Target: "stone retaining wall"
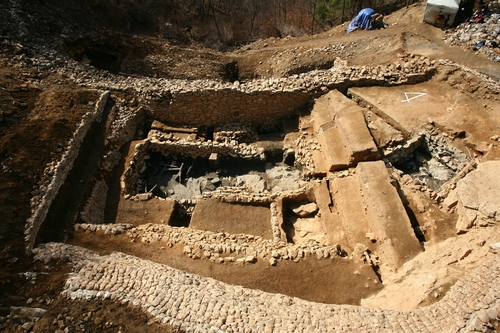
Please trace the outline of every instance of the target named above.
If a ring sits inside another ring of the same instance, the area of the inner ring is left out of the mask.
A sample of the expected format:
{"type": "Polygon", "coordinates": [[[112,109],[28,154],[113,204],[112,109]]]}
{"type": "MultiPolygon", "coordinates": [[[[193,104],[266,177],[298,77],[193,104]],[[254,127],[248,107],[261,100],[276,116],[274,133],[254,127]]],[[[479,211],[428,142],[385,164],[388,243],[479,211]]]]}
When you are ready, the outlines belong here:
{"type": "Polygon", "coordinates": [[[500,256],[483,264],[469,275],[457,282],[438,303],[413,310],[399,311],[367,308],[347,305],[333,305],[311,302],[279,294],[273,294],[226,284],[213,279],[183,272],[164,265],[116,252],[106,256],[99,256],[86,249],[60,243],[48,243],[34,250],[35,259],[47,262],[58,259],[71,261],[74,269],[65,284],[63,296],[73,299],[111,299],[134,306],[138,306],[163,323],[188,332],[390,332],[467,332],[482,331],[490,320],[500,317],[500,256]]]}
{"type": "MultiPolygon", "coordinates": [[[[280,241],[263,239],[259,236],[244,234],[228,234],[223,232],[219,233],[188,228],[177,228],[162,224],[145,224],[127,230],[127,236],[132,240],[145,243],[162,242],[167,242],[170,246],[179,244],[184,246],[184,254],[191,258],[197,259],[204,258],[217,263],[231,262],[264,260],[268,261],[273,265],[282,260],[299,260],[303,258],[314,257],[318,259],[334,258],[348,255],[339,245],[324,245],[317,243],[293,244],[280,241]]],[[[78,229],[91,231],[90,225],[78,225],[78,229]]]]}
{"type": "Polygon", "coordinates": [[[224,155],[230,155],[250,160],[265,160],[264,149],[255,147],[244,143],[239,143],[235,141],[227,142],[202,141],[172,140],[156,136],[153,132],[150,138],[150,145],[151,151],[185,157],[196,158],[196,157],[207,158],[213,153],[224,155]]]}
{"type": "Polygon", "coordinates": [[[135,226],[131,224],[91,224],[83,223],[81,224],[75,224],[74,227],[75,232],[80,230],[88,233],[93,232],[101,231],[105,234],[111,234],[116,235],[124,233],[126,230],[135,228],[135,226]]]}
{"type": "Polygon", "coordinates": [[[57,195],[60,188],[64,183],[68,174],[72,168],[73,164],[79,153],[80,147],[87,134],[88,130],[95,121],[99,121],[102,114],[110,92],[106,91],[101,94],[93,111],[84,115],[81,122],[67,146],[68,147],[61,159],[55,166],[50,165],[43,173],[51,177],[51,181],[48,186],[40,189],[41,195],[39,200],[31,200],[32,214],[28,219],[25,228],[25,233],[26,249],[29,256],[34,246],[38,232],[45,219],[52,202],[57,195]]]}
{"type": "Polygon", "coordinates": [[[211,84],[204,82],[185,82],[182,88],[176,87],[168,91],[168,104],[163,107],[152,107],[151,111],[154,118],[166,123],[195,126],[213,126],[228,123],[248,123],[259,127],[274,126],[281,118],[295,113],[297,109],[307,104],[310,99],[331,89],[346,87],[372,85],[392,85],[421,82],[429,78],[435,70],[432,63],[427,59],[422,57],[411,59],[403,59],[403,64],[373,67],[364,66],[358,67],[340,67],[291,76],[286,78],[263,80],[256,80],[243,84],[211,84]]]}
{"type": "Polygon", "coordinates": [[[165,123],[177,125],[194,124],[198,126],[214,126],[227,123],[249,123],[261,127],[274,126],[278,124],[281,118],[292,114],[299,108],[307,104],[311,97],[309,93],[300,91],[286,92],[263,91],[248,93],[229,88],[217,90],[184,91],[173,95],[167,110],[152,110],[153,117],[165,123]]]}
{"type": "Polygon", "coordinates": [[[223,155],[229,155],[250,160],[265,160],[264,149],[242,143],[232,142],[233,143],[207,141],[205,142],[200,141],[178,140],[170,136],[156,130],[152,130],[148,138],[135,146],[135,152],[129,166],[125,171],[122,177],[121,187],[124,194],[136,194],[136,189],[137,177],[145,170],[145,157],[151,152],[155,152],[160,153],[166,156],[172,155],[180,157],[201,158],[208,158],[211,153],[217,153],[223,155]]]}
{"type": "Polygon", "coordinates": [[[388,65],[375,67],[363,66],[337,66],[327,70],[317,70],[282,78],[255,80],[243,83],[225,83],[208,80],[174,80],[116,76],[111,74],[98,79],[82,79],[82,86],[103,88],[120,91],[126,90],[135,91],[138,95],[138,102],[148,106],[152,117],[168,124],[190,126],[215,126],[230,123],[249,123],[255,126],[264,127],[277,124],[281,117],[292,114],[311,99],[333,89],[345,90],[349,87],[372,85],[394,85],[419,83],[429,79],[436,72],[435,63],[423,56],[401,55],[397,62],[388,65]]]}
{"type": "Polygon", "coordinates": [[[105,211],[108,187],[104,180],[100,180],[95,183],[91,193],[83,209],[80,214],[81,218],[85,223],[96,224],[100,224],[104,223],[104,213],[105,211]]]}

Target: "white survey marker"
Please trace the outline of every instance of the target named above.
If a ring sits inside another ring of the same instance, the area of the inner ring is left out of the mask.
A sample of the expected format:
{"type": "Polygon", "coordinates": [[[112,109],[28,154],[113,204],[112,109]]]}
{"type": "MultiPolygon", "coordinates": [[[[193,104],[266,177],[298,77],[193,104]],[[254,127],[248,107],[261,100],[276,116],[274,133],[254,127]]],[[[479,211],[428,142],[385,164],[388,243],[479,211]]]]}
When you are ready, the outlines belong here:
{"type": "Polygon", "coordinates": [[[416,92],[404,92],[404,94],[406,98],[405,100],[402,100],[402,102],[410,102],[410,100],[415,99],[422,96],[426,95],[426,93],[416,92]],[[410,98],[409,99],[409,95],[416,95],[410,98]]]}

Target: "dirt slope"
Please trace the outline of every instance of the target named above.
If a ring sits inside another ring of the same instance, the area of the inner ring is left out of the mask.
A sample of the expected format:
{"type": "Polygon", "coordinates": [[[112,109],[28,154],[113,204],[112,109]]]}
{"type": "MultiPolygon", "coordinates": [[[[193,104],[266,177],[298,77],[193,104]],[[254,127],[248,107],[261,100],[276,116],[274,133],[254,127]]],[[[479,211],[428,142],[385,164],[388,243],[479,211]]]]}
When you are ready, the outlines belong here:
{"type": "MultiPolygon", "coordinates": [[[[0,28],[1,39],[0,54],[0,202],[0,330],[7,332],[31,331],[33,327],[21,327],[28,321],[22,316],[7,318],[13,306],[42,307],[49,310],[32,331],[43,332],[60,330],[100,332],[171,332],[176,330],[153,323],[145,314],[114,302],[98,302],[70,301],[59,296],[64,276],[69,270],[64,263],[48,266],[33,262],[24,253],[24,225],[30,214],[30,199],[37,194],[37,183],[42,179],[45,166],[60,157],[62,149],[71,137],[83,114],[91,109],[98,93],[78,85],[73,78],[62,75],[54,69],[75,61],[102,69],[121,74],[179,79],[210,79],[218,81],[243,81],[258,78],[287,76],[317,69],[330,68],[338,58],[353,66],[389,64],[397,60],[399,52],[425,55],[434,60],[446,59],[475,70],[498,81],[500,77],[500,65],[473,51],[447,45],[442,41],[445,32],[420,22],[424,5],[419,3],[387,16],[388,29],[376,31],[358,31],[346,35],[346,24],[319,35],[306,37],[260,40],[230,53],[223,53],[194,46],[182,47],[177,46],[182,39],[163,40],[139,34],[150,28],[141,21],[133,22],[137,35],[111,32],[89,36],[88,32],[80,32],[77,18],[74,25],[67,27],[68,18],[58,12],[56,3],[46,8],[33,1],[31,8],[13,1],[9,4],[0,4],[4,26],[0,28]],[[36,275],[23,274],[27,272],[40,272],[36,275]],[[35,86],[32,80],[37,80],[40,84],[35,86]]],[[[470,87],[477,82],[444,69],[434,79],[439,82],[448,82],[491,108],[498,104],[498,95],[486,98],[487,93],[479,89],[471,91],[470,87]]],[[[237,284],[237,279],[231,279],[232,271],[221,270],[214,273],[226,275],[220,279],[237,284]]],[[[498,150],[492,150],[487,158],[498,159],[498,150]]],[[[452,87],[438,84],[436,94],[452,87]]],[[[328,285],[328,279],[324,276],[320,284],[328,285]]],[[[116,21],[121,24],[124,18],[117,16],[116,21]]],[[[210,267],[205,267],[205,274],[210,275],[210,267]]],[[[303,270],[315,269],[304,264],[303,270]]],[[[307,287],[302,286],[302,293],[308,293],[307,287]]],[[[289,274],[285,266],[282,275],[289,274]]],[[[80,239],[82,244],[90,240],[80,239]]]]}

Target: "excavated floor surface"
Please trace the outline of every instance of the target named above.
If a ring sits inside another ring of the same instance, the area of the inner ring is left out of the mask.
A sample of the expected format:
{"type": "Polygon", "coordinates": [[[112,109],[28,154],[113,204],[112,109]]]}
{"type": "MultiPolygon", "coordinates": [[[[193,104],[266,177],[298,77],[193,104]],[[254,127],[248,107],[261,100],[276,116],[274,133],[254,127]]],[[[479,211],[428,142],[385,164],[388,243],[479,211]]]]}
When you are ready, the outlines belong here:
{"type": "MultiPolygon", "coordinates": [[[[134,154],[135,145],[146,139],[153,120],[150,115],[137,120],[132,137],[120,149],[122,155],[112,172],[102,170],[103,143],[113,128],[112,119],[122,110],[139,106],[126,89],[113,91],[104,109],[103,118],[108,120],[91,128],[80,149],[81,154],[60,190],[39,234],[37,243],[62,241],[89,249],[103,256],[118,251],[226,283],[321,303],[361,305],[368,307],[409,310],[439,302],[454,283],[496,255],[489,250],[489,245],[500,241],[498,226],[493,223],[495,213],[476,207],[478,224],[466,228],[461,222],[472,208],[457,209],[457,200],[473,200],[452,186],[428,189],[420,182],[396,169],[386,169],[381,156],[404,144],[410,133],[422,132],[428,145],[438,136],[445,142],[436,149],[452,147],[460,152],[463,163],[452,175],[461,173],[467,163],[496,162],[500,156],[498,137],[500,127],[498,82],[500,66],[473,52],[446,45],[442,40],[443,31],[419,22],[424,6],[417,4],[388,16],[389,29],[345,34],[345,24],[317,36],[259,41],[228,54],[174,47],[168,48],[155,38],[106,35],[109,43],[81,40],[66,45],[67,57],[111,73],[179,79],[235,80],[234,63],[238,64],[238,78],[243,82],[258,78],[280,77],[320,68],[338,56],[350,66],[376,66],[394,62],[403,54],[424,55],[438,64],[435,74],[425,82],[410,85],[341,87],[336,98],[346,98],[346,107],[340,110],[328,107],[325,115],[315,108],[320,97],[299,112],[298,128],[286,125],[270,134],[260,133],[262,140],[252,138],[245,141],[273,152],[272,164],[286,167],[286,163],[275,163],[276,157],[294,143],[295,161],[300,157],[298,139],[305,135],[313,166],[308,177],[291,178],[288,183],[273,183],[295,169],[266,177],[269,193],[296,189],[291,183],[311,186],[311,191],[278,201],[277,210],[284,222],[278,231],[284,246],[316,244],[322,249],[339,245],[342,249],[337,256],[319,251],[293,259],[270,251],[247,261],[235,260],[249,256],[251,251],[214,254],[195,249],[201,240],[190,243],[150,238],[136,230],[150,223],[169,227],[170,233],[180,226],[183,234],[200,232],[250,235],[271,242],[275,236],[271,223],[276,200],[235,204],[206,198],[196,204],[179,204],[168,199],[132,200],[122,192],[120,181],[134,154]],[[91,185],[103,178],[109,187],[102,222],[130,225],[131,229],[120,234],[72,230],[73,222],[82,222],[79,214],[92,190],[91,185]],[[344,142],[354,150],[333,158],[325,147],[332,142],[332,137],[344,142]],[[316,203],[316,210],[303,217],[291,209],[306,203],[316,203]],[[111,52],[128,52],[127,62],[118,64],[111,52]],[[441,190],[451,191],[442,201],[436,200],[441,190]],[[143,53],[151,59],[164,59],[152,67],[143,53]],[[393,226],[402,219],[406,222],[403,228],[393,226]],[[328,47],[334,50],[326,55],[322,51],[328,47]],[[366,127],[355,120],[366,119],[366,127]],[[498,81],[488,83],[486,76],[498,81]],[[353,99],[360,105],[349,106],[353,99]],[[454,62],[438,62],[444,58],[454,62]]],[[[71,300],[61,296],[71,265],[63,262],[39,263],[25,256],[24,226],[31,213],[30,200],[40,194],[37,185],[49,163],[59,160],[84,114],[92,110],[101,92],[77,82],[78,77],[35,65],[18,69],[16,52],[31,45],[3,49],[0,71],[0,163],[0,209],[3,215],[0,232],[2,268],[0,272],[0,327],[4,332],[47,331],[67,328],[71,331],[178,332],[177,328],[161,324],[140,308],[107,299],[71,300]],[[13,315],[11,306],[39,307],[48,311],[37,323],[24,315],[13,315]]],[[[215,168],[215,175],[206,178],[223,178],[224,172],[215,168]]],[[[498,329],[498,321],[492,320],[488,329],[498,329]]],[[[493,182],[489,191],[494,191],[498,185],[493,182]]],[[[176,133],[185,139],[191,134],[176,133]]]]}

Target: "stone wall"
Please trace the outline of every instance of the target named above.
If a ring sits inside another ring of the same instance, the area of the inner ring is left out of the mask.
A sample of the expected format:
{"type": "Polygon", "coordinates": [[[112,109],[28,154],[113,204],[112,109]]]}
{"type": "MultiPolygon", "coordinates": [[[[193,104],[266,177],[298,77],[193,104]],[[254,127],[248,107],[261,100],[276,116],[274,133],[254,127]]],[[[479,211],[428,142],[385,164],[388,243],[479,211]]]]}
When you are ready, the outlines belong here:
{"type": "Polygon", "coordinates": [[[277,124],[280,118],[293,114],[299,108],[307,104],[311,98],[319,95],[331,89],[337,89],[345,87],[371,85],[392,85],[421,82],[429,78],[434,72],[434,63],[424,57],[402,58],[402,63],[397,63],[386,66],[370,67],[366,66],[356,67],[336,67],[329,70],[317,71],[278,79],[256,80],[243,84],[227,84],[199,81],[177,83],[182,87],[176,85],[164,86],[169,90],[161,96],[169,101],[162,107],[151,107],[151,113],[154,118],[166,123],[195,126],[214,126],[226,123],[247,123],[260,127],[277,124]]]}
{"type": "Polygon", "coordinates": [[[60,188],[64,183],[68,174],[72,168],[75,160],[78,156],[81,145],[93,123],[100,120],[109,95],[108,91],[101,94],[93,111],[84,115],[81,122],[67,146],[67,148],[60,161],[44,170],[44,174],[50,176],[51,180],[49,185],[45,187],[40,187],[41,196],[39,196],[40,200],[31,200],[32,214],[28,219],[25,228],[25,237],[27,254],[29,255],[34,246],[38,232],[45,219],[52,202],[57,195],[60,188]]]}
{"type": "Polygon", "coordinates": [[[318,70],[286,77],[255,80],[243,83],[226,83],[207,80],[170,80],[164,79],[116,76],[109,74],[105,77],[87,79],[83,77],[79,83],[84,86],[122,91],[126,90],[137,93],[137,102],[148,107],[152,117],[167,124],[193,126],[215,126],[230,123],[248,123],[259,127],[277,124],[280,118],[292,114],[300,107],[306,105],[311,98],[316,97],[332,89],[345,90],[350,87],[372,85],[390,85],[413,84],[427,80],[436,72],[435,63],[423,56],[402,55],[392,64],[376,67],[339,65],[326,70],[318,70]]]}
{"type": "Polygon", "coordinates": [[[104,234],[109,234],[116,235],[121,234],[126,232],[126,230],[135,228],[135,226],[131,224],[89,224],[84,223],[80,224],[75,224],[74,226],[75,232],[80,230],[88,233],[100,231],[104,232],[104,234]]]}
{"type": "Polygon", "coordinates": [[[126,194],[136,195],[136,191],[137,177],[145,170],[145,157],[151,152],[155,152],[160,153],[166,156],[172,155],[180,157],[201,158],[208,158],[211,153],[234,156],[250,160],[265,160],[264,149],[241,143],[234,142],[192,141],[182,139],[180,140],[158,131],[152,130],[149,135],[148,139],[136,144],[134,155],[129,165],[122,176],[121,187],[123,193],[126,194]]]}
{"type": "Polygon", "coordinates": [[[158,109],[152,111],[153,117],[167,124],[181,125],[190,124],[198,126],[214,126],[229,123],[248,123],[260,127],[272,126],[278,124],[281,118],[292,114],[299,108],[307,104],[311,97],[309,93],[300,91],[290,92],[260,91],[249,93],[229,88],[224,89],[189,91],[185,91],[173,94],[168,109],[164,110],[158,109]]]}
{"type": "MultiPolygon", "coordinates": [[[[270,240],[258,236],[246,234],[229,234],[222,232],[213,232],[188,228],[181,228],[173,227],[163,224],[145,224],[130,228],[126,232],[127,236],[134,242],[152,243],[157,242],[166,242],[171,246],[179,244],[184,248],[183,254],[190,258],[198,259],[203,258],[217,263],[240,262],[254,262],[258,260],[265,260],[274,266],[278,261],[289,260],[298,260],[311,257],[318,259],[345,257],[347,253],[338,245],[324,245],[312,242],[301,244],[288,243],[276,239],[270,240]]],[[[75,225],[75,230],[95,231],[84,225],[75,225]]]]}
{"type": "Polygon", "coordinates": [[[500,317],[500,256],[483,264],[470,274],[456,283],[438,303],[413,310],[399,311],[367,308],[356,306],[315,303],[279,294],[273,294],[231,285],[212,279],[180,271],[161,264],[116,252],[106,256],[99,256],[86,249],[60,243],[48,243],[34,250],[36,259],[46,262],[59,259],[72,261],[73,269],[64,287],[63,296],[73,299],[110,299],[141,308],[162,323],[172,325],[177,329],[193,332],[383,332],[463,332],[483,331],[490,320],[500,317]]]}
{"type": "Polygon", "coordinates": [[[83,209],[80,214],[81,218],[85,223],[94,224],[100,224],[104,223],[104,213],[105,211],[108,187],[104,180],[100,180],[95,183],[91,193],[83,209]]]}

